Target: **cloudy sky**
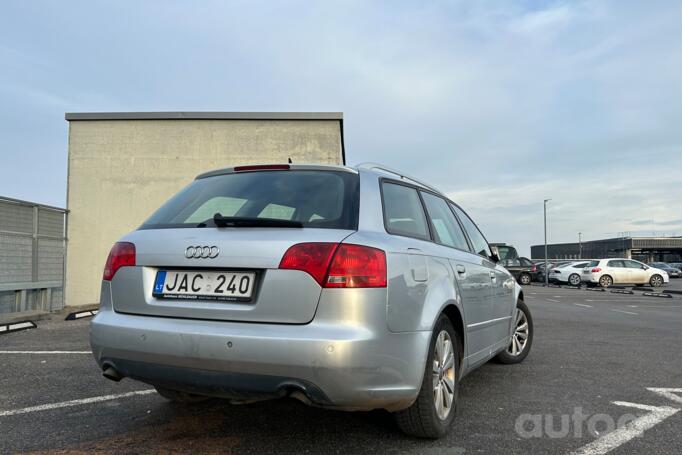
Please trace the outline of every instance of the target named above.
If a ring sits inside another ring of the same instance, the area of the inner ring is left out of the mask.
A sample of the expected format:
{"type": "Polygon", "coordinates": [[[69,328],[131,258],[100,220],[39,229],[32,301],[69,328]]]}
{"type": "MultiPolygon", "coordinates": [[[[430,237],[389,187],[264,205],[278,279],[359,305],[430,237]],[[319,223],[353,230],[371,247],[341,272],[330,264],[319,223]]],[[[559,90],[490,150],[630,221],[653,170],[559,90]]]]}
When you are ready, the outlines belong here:
{"type": "Polygon", "coordinates": [[[549,197],[549,242],[563,242],[608,237],[627,231],[633,234],[682,235],[682,3],[673,1],[437,1],[433,2],[365,1],[57,1],[5,0],[0,4],[0,195],[64,206],[66,191],[67,126],[63,112],[191,110],[238,111],[343,111],[348,162],[379,161],[433,183],[461,204],[478,221],[489,240],[513,243],[526,255],[531,244],[542,243],[542,200],[549,197]]]}

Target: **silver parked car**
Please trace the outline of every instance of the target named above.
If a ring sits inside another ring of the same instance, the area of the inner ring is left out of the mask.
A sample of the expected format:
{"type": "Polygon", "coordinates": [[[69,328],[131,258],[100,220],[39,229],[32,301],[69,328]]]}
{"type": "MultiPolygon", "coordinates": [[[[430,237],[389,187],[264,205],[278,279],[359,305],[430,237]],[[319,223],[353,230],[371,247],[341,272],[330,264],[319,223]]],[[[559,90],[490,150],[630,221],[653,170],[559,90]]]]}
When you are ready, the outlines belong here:
{"type": "Polygon", "coordinates": [[[444,435],[454,419],[460,379],[495,356],[502,363],[518,363],[528,355],[533,339],[532,319],[519,285],[502,265],[475,224],[460,207],[432,187],[385,168],[370,164],[356,167],[297,165],[242,166],[203,174],[167,202],[137,230],[123,237],[111,250],[102,281],[100,310],[91,325],[91,346],[104,376],[115,381],[127,377],[153,385],[164,398],[184,402],[220,396],[238,403],[288,396],[312,405],[343,410],[385,409],[395,413],[399,428],[411,435],[434,438],[444,435]]]}

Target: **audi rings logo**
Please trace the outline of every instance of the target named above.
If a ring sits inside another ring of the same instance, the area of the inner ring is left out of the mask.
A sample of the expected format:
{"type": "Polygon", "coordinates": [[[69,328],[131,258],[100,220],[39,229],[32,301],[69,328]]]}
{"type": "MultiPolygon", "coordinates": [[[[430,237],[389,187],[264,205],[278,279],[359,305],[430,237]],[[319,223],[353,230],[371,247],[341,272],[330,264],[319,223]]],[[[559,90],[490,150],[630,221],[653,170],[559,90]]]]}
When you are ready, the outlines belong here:
{"type": "Polygon", "coordinates": [[[217,246],[190,246],[186,248],[185,254],[186,258],[190,259],[195,258],[203,258],[205,259],[210,258],[212,259],[217,257],[220,251],[217,246]]]}

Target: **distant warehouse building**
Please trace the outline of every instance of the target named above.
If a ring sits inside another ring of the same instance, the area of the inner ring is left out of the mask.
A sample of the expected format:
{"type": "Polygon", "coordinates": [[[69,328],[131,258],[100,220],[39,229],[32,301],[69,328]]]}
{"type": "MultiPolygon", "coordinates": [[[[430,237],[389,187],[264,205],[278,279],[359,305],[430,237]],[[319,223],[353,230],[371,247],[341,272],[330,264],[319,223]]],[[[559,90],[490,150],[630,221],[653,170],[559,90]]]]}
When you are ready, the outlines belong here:
{"type": "MultiPolygon", "coordinates": [[[[622,257],[648,262],[682,262],[682,237],[620,237],[616,238],[589,241],[578,243],[548,244],[548,258],[555,259],[601,258],[622,257]]],[[[544,245],[532,245],[531,250],[531,258],[536,259],[544,259],[544,245]]]]}
{"type": "Polygon", "coordinates": [[[209,170],[251,163],[285,163],[290,159],[295,163],[344,164],[345,160],[343,132],[343,117],[341,113],[308,113],[164,112],[160,113],[66,113],[69,129],[67,207],[69,211],[67,227],[68,246],[66,262],[65,303],[70,306],[90,305],[99,303],[100,282],[104,263],[113,243],[124,234],[136,228],[173,194],[186,185],[198,174],[209,170]]]}

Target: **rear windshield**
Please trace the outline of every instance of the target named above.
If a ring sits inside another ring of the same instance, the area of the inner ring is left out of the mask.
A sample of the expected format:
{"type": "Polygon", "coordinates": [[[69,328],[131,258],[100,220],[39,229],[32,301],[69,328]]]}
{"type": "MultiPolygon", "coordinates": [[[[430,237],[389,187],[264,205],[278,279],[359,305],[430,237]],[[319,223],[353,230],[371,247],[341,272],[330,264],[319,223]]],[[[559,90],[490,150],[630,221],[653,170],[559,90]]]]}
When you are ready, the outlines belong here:
{"type": "Polygon", "coordinates": [[[196,180],[175,195],[150,217],[139,229],[149,229],[215,226],[210,222],[217,213],[224,217],[256,218],[298,221],[305,227],[356,230],[358,221],[359,193],[359,179],[355,173],[339,171],[288,170],[247,172],[212,176],[196,180]]]}
{"type": "Polygon", "coordinates": [[[591,261],[584,267],[595,267],[599,265],[599,261],[591,261]]]}

